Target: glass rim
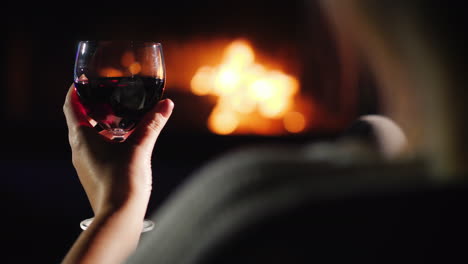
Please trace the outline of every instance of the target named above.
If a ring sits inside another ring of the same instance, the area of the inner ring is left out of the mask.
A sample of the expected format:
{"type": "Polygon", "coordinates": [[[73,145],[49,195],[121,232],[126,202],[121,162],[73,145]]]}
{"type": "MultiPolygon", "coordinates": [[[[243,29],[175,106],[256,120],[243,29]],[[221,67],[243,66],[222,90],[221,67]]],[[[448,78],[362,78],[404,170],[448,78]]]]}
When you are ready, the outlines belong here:
{"type": "Polygon", "coordinates": [[[132,43],[144,45],[153,45],[162,46],[162,43],[157,41],[143,40],[108,40],[102,39],[104,40],[80,40],[79,39],[78,44],[87,43],[93,43],[97,44],[102,43],[106,43],[106,42],[110,43],[114,42],[115,43],[132,43]]]}

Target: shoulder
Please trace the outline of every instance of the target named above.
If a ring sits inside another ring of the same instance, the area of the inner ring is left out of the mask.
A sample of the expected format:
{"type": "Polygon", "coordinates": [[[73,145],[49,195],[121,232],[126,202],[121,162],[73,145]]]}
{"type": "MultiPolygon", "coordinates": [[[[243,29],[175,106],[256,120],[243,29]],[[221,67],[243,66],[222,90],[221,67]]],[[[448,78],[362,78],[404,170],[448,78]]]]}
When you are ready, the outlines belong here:
{"type": "Polygon", "coordinates": [[[326,199],[360,188],[363,179],[357,179],[352,175],[368,180],[374,178],[372,174],[374,163],[366,152],[356,148],[339,146],[330,142],[300,146],[283,145],[277,146],[253,146],[230,152],[204,166],[193,175],[182,187],[177,190],[167,202],[153,217],[156,227],[151,233],[145,235],[137,251],[131,259],[129,263],[145,263],[148,258],[157,260],[161,263],[181,263],[190,262],[202,255],[204,251],[246,225],[308,199],[326,199]],[[357,172],[352,168],[368,166],[367,176],[357,172]]]}

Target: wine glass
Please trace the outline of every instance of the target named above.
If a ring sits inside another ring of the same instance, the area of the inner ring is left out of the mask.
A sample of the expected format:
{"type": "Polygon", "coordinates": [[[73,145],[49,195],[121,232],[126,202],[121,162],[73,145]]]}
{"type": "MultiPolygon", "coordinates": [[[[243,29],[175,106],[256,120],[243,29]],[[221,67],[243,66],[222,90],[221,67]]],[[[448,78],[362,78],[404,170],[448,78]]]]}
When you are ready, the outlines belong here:
{"type": "Polygon", "coordinates": [[[153,42],[133,41],[80,41],[78,47],[76,57],[74,73],[74,83],[81,102],[91,122],[104,136],[119,141],[124,141],[137,123],[161,98],[165,83],[165,70],[161,44],[153,42]]]}
{"type": "MultiPolygon", "coordinates": [[[[156,42],[134,41],[80,41],[77,48],[74,72],[74,83],[80,102],[85,110],[90,122],[100,134],[114,141],[125,141],[142,117],[161,99],[165,86],[165,69],[161,43],[156,42]]],[[[151,221],[145,220],[142,233],[153,229],[154,225],[151,221]]],[[[80,226],[84,231],[94,219],[92,217],[81,222],[80,226]]]]}

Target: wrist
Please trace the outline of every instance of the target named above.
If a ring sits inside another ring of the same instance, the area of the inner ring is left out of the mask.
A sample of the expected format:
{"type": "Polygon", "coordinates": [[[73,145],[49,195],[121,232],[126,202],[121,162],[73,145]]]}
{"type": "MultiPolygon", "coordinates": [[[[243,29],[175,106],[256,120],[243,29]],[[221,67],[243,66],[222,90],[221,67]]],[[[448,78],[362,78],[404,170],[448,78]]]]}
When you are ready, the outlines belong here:
{"type": "Polygon", "coordinates": [[[110,195],[106,198],[103,198],[101,203],[95,213],[95,217],[107,217],[116,213],[123,214],[128,214],[134,218],[139,218],[143,219],[146,213],[147,208],[150,196],[150,193],[140,192],[130,192],[123,194],[117,194],[110,195]]]}
{"type": "Polygon", "coordinates": [[[143,227],[146,204],[139,201],[129,200],[127,202],[119,205],[118,207],[107,205],[101,208],[95,216],[93,221],[87,230],[83,232],[65,259],[63,263],[119,263],[130,255],[135,249],[140,238],[143,227]]]}

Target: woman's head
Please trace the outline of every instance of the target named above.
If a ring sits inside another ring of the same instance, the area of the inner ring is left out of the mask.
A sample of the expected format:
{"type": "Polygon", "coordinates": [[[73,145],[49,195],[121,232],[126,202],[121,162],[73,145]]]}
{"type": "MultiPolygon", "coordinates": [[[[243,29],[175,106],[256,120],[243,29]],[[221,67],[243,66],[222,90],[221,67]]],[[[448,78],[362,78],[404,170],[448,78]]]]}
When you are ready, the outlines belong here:
{"type": "Polygon", "coordinates": [[[449,3],[442,3],[431,0],[378,0],[352,0],[348,1],[332,0],[322,0],[322,6],[334,23],[348,33],[367,60],[377,77],[382,103],[387,115],[400,124],[407,135],[411,147],[417,152],[427,155],[436,169],[445,175],[455,173],[466,172],[464,161],[467,153],[468,141],[464,135],[468,133],[468,115],[465,115],[464,67],[463,69],[464,48],[460,42],[463,35],[462,26],[457,19],[461,10],[449,3]]]}

